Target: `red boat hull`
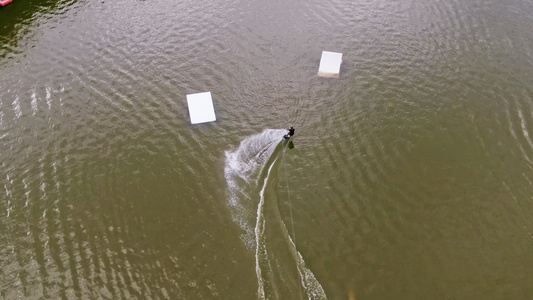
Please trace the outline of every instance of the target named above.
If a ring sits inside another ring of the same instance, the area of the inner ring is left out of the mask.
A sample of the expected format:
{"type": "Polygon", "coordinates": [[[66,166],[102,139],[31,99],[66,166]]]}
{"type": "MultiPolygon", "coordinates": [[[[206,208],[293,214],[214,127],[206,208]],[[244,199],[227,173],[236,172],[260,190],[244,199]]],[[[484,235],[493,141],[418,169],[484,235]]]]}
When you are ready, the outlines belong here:
{"type": "Polygon", "coordinates": [[[0,6],[5,6],[12,2],[12,0],[0,0],[0,6]]]}

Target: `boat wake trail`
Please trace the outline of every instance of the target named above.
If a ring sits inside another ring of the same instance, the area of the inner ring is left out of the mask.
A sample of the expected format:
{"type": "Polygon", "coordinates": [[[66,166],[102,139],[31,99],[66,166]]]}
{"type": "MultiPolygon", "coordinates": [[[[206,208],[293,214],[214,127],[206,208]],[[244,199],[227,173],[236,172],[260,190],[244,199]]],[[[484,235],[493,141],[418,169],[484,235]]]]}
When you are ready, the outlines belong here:
{"type": "Polygon", "coordinates": [[[318,299],[327,299],[323,289],[311,271],[305,267],[304,259],[297,249],[280,215],[275,192],[267,192],[275,188],[277,180],[277,172],[275,167],[283,154],[283,143],[279,143],[285,131],[281,129],[267,129],[261,133],[245,138],[237,149],[226,151],[225,176],[228,186],[229,205],[231,210],[233,219],[245,232],[241,237],[243,241],[250,250],[255,252],[256,264],[255,268],[258,282],[258,298],[263,299],[295,299],[299,298],[318,299]]]}

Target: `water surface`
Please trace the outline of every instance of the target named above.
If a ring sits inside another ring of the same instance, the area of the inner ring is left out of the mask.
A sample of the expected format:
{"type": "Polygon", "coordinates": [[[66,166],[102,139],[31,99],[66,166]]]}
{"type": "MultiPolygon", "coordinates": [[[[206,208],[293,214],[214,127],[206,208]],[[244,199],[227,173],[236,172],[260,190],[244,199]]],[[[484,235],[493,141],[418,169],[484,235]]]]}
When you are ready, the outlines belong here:
{"type": "Polygon", "coordinates": [[[533,293],[531,282],[533,257],[533,140],[528,131],[533,130],[533,33],[533,5],[527,1],[361,1],[139,1],[16,1],[0,10],[0,293],[4,299],[344,299],[528,299],[533,293]],[[217,122],[191,126],[185,94],[212,91],[217,122]],[[317,78],[320,53],[324,50],[344,53],[340,79],[317,78]],[[279,141],[288,125],[297,127],[292,149],[279,141]]]}

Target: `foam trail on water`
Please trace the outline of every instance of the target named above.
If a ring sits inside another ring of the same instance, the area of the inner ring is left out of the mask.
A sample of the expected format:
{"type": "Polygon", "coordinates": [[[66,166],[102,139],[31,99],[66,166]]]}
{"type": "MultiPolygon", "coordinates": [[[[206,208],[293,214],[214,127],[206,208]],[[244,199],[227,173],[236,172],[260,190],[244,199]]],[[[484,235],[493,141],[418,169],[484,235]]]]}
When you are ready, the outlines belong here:
{"type": "Polygon", "coordinates": [[[260,201],[258,205],[257,214],[256,224],[255,228],[256,250],[256,272],[258,279],[259,285],[258,290],[258,294],[261,299],[265,299],[263,276],[261,269],[261,258],[267,259],[267,252],[263,238],[264,236],[265,223],[263,211],[264,199],[264,192],[267,185],[268,179],[273,166],[274,166],[276,159],[270,166],[268,170],[267,175],[264,180],[262,188],[260,192],[260,201]]]}
{"type": "Polygon", "coordinates": [[[305,267],[305,262],[301,254],[297,251],[296,246],[293,241],[284,223],[283,223],[286,235],[289,239],[295,253],[297,257],[296,257],[298,272],[302,285],[307,293],[308,299],[327,299],[326,295],[322,287],[314,275],[309,269],[305,267]]]}
{"type": "Polygon", "coordinates": [[[246,233],[243,237],[245,244],[251,249],[255,248],[255,215],[253,214],[256,203],[252,198],[258,187],[258,182],[261,171],[274,151],[285,131],[280,129],[267,129],[261,133],[245,138],[235,150],[226,151],[225,176],[228,186],[229,204],[232,210],[233,216],[233,220],[239,224],[246,233]]]}
{"type": "MultiPolygon", "coordinates": [[[[248,137],[243,140],[237,149],[226,151],[225,177],[228,185],[229,205],[232,212],[233,220],[240,225],[245,232],[242,237],[243,241],[250,250],[255,251],[256,264],[255,268],[258,281],[258,298],[263,299],[270,298],[265,291],[265,283],[272,289],[276,291],[275,281],[270,279],[276,272],[271,264],[267,250],[265,231],[266,223],[263,209],[265,202],[265,192],[272,170],[278,159],[272,156],[285,131],[280,129],[268,129],[259,134],[248,137]]],[[[327,299],[326,295],[322,287],[310,270],[306,268],[302,255],[297,251],[296,246],[290,236],[285,224],[279,220],[283,225],[284,230],[282,234],[290,241],[301,285],[308,299],[327,299]]]]}

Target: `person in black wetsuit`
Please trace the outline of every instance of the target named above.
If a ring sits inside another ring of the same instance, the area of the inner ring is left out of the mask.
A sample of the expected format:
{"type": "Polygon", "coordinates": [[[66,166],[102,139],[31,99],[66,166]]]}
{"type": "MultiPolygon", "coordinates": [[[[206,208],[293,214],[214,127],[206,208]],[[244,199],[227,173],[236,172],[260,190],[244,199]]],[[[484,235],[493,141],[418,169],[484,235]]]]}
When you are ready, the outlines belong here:
{"type": "Polygon", "coordinates": [[[287,134],[283,137],[286,139],[287,139],[291,138],[294,134],[295,132],[295,128],[291,126],[290,126],[288,130],[289,130],[287,134]]]}

